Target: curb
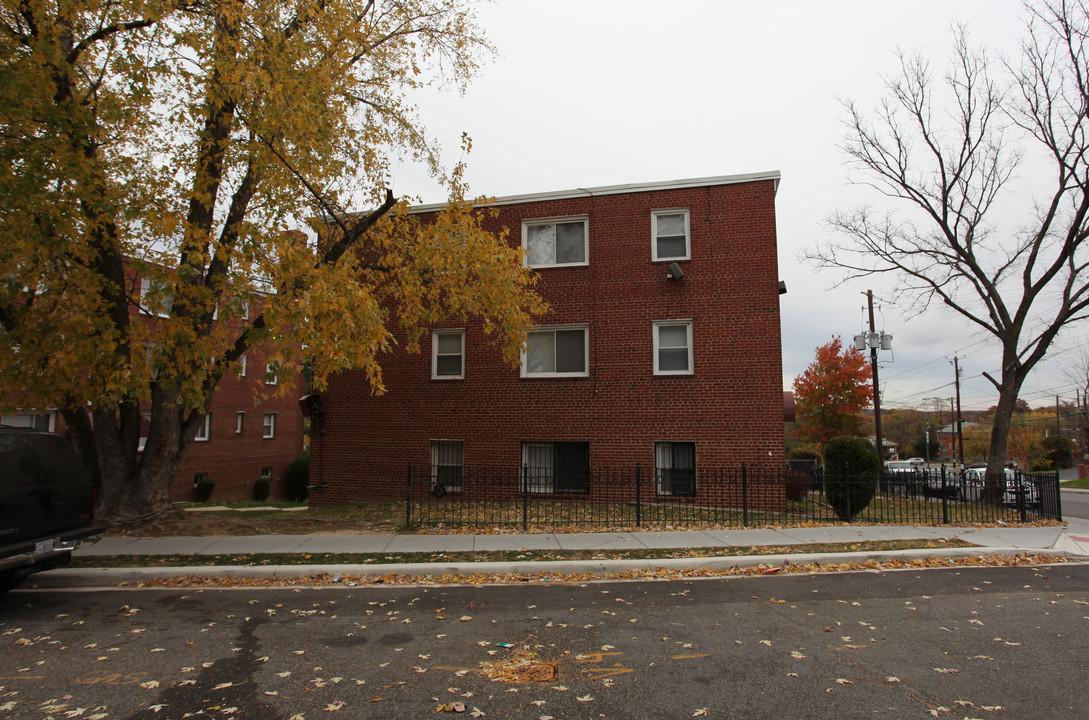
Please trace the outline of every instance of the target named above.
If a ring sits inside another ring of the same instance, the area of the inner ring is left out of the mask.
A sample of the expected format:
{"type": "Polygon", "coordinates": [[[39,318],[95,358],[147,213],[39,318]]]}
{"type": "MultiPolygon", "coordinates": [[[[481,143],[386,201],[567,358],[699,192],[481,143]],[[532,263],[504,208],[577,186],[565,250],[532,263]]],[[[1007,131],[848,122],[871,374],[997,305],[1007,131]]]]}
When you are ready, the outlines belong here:
{"type": "MultiPolygon", "coordinates": [[[[59,569],[31,576],[21,588],[28,590],[74,588],[95,588],[106,589],[126,587],[152,579],[189,576],[202,577],[286,578],[307,577],[324,573],[333,575],[381,577],[391,575],[405,575],[423,580],[448,575],[478,575],[501,574],[532,575],[540,573],[571,574],[610,574],[636,570],[719,570],[769,565],[839,564],[853,562],[923,559],[931,558],[946,559],[979,556],[1011,556],[1027,554],[1045,554],[1089,562],[1085,555],[1060,549],[1001,547],[947,548],[930,552],[911,550],[837,553],[810,553],[692,558],[589,560],[518,562],[485,562],[454,564],[429,563],[317,565],[217,566],[179,566],[175,567],[59,569]]],[[[340,583],[329,583],[328,587],[337,587],[340,583]]]]}

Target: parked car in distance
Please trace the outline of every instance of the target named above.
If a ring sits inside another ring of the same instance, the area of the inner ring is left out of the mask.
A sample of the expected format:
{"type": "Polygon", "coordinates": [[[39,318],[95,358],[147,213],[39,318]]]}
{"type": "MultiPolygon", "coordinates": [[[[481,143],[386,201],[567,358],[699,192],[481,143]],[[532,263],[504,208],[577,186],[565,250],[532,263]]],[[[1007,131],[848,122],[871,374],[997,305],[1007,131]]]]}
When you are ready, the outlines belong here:
{"type": "MultiPolygon", "coordinates": [[[[1024,477],[1014,469],[1008,467],[1004,469],[1005,482],[1002,503],[1008,506],[1019,506],[1020,495],[1024,497],[1024,503],[1026,507],[1031,507],[1039,504],[1039,487],[1032,479],[1024,477]]],[[[966,469],[963,474],[962,489],[963,500],[971,501],[978,501],[984,488],[986,476],[986,466],[974,466],[966,469]]]]}
{"type": "Polygon", "coordinates": [[[73,447],[58,434],[22,428],[0,427],[0,592],[11,589],[32,573],[68,564],[73,550],[80,545],[98,542],[105,529],[94,525],[93,518],[96,494],[92,477],[73,447]]]}

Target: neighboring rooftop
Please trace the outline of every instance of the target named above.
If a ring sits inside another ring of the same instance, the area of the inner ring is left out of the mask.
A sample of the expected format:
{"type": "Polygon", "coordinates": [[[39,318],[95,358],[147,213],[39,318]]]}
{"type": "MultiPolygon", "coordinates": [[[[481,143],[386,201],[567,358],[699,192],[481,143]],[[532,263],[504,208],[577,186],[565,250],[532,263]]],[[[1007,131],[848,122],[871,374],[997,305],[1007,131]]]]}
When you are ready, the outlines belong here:
{"type": "MultiPolygon", "coordinates": [[[[615,185],[506,196],[494,198],[492,206],[559,200],[576,198],[639,192],[648,192],[764,181],[774,181],[776,192],[781,176],[778,170],[753,173],[682,179],[677,180],[615,185]]],[[[447,203],[434,203],[412,207],[410,212],[416,213],[435,212],[445,207],[447,203]]]]}

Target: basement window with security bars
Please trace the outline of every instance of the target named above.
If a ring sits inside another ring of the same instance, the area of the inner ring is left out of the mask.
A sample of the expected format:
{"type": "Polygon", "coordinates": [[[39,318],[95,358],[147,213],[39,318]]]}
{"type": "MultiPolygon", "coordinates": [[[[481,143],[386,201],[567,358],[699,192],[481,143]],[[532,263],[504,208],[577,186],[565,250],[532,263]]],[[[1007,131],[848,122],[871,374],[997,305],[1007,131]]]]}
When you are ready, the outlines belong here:
{"type": "Polygon", "coordinates": [[[522,486],[524,492],[539,493],[589,493],[590,485],[589,458],[589,442],[523,442],[522,447],[522,486]]]}
{"type": "Polygon", "coordinates": [[[657,494],[668,496],[695,496],[695,443],[685,442],[660,442],[655,444],[656,484],[657,494]]]}
{"type": "Polygon", "coordinates": [[[437,488],[441,486],[445,491],[459,491],[463,489],[463,462],[464,442],[460,440],[431,440],[431,475],[433,487],[437,488]]]}

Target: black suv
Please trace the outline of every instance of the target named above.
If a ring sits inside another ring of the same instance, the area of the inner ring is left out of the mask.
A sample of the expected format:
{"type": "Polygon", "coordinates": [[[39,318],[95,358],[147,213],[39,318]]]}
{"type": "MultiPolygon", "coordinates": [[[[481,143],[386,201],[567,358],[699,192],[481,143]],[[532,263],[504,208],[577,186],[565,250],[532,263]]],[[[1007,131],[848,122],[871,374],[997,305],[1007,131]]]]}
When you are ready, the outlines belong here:
{"type": "Polygon", "coordinates": [[[82,544],[94,543],[101,539],[104,529],[92,524],[96,495],[91,475],[74,449],[62,436],[52,433],[22,428],[0,427],[0,592],[13,588],[32,573],[68,564],[73,550],[82,544]]]}

